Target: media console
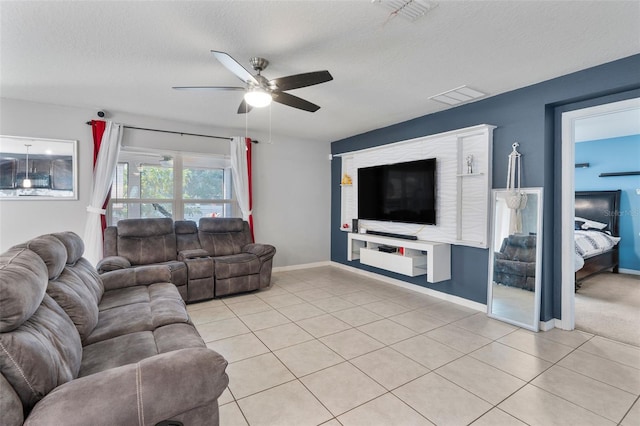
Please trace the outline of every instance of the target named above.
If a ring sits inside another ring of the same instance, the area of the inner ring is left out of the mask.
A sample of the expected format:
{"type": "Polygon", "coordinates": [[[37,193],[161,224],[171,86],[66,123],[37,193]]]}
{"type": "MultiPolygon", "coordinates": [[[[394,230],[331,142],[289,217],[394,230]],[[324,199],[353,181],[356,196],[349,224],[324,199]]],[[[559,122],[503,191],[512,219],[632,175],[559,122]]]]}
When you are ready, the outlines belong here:
{"type": "Polygon", "coordinates": [[[376,267],[412,277],[426,274],[427,282],[434,283],[451,279],[451,251],[450,244],[444,243],[419,240],[410,240],[370,234],[348,233],[347,261],[359,260],[363,264],[376,267]],[[388,246],[398,248],[394,253],[386,251],[388,246]],[[386,248],[382,250],[378,249],[382,246],[386,248]]]}

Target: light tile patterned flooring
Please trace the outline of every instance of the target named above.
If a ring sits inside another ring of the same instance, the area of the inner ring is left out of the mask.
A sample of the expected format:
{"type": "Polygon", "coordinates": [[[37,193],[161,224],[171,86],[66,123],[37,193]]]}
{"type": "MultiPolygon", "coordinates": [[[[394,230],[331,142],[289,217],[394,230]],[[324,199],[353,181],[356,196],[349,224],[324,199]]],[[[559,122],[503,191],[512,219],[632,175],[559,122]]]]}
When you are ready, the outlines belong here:
{"type": "Polygon", "coordinates": [[[338,268],[328,266],[273,274],[273,286],[267,290],[205,302],[188,306],[191,317],[208,346],[222,354],[228,361],[229,386],[219,400],[221,425],[293,425],[479,425],[640,425],[640,349],[579,331],[568,332],[556,329],[547,332],[533,333],[489,318],[483,313],[338,268]]]}

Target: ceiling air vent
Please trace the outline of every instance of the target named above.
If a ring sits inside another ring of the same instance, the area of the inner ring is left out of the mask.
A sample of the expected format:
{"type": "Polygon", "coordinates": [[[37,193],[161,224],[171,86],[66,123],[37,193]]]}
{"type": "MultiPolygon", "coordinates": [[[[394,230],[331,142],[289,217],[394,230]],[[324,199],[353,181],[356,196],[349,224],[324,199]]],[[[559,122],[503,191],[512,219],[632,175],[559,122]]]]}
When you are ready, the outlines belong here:
{"type": "Polygon", "coordinates": [[[372,2],[383,6],[390,11],[390,17],[399,16],[412,22],[427,14],[430,11],[437,7],[438,3],[434,1],[424,0],[373,0],[372,2]]]}
{"type": "Polygon", "coordinates": [[[472,101],[479,98],[486,96],[486,94],[476,90],[470,88],[465,85],[448,91],[446,91],[428,98],[429,99],[450,105],[456,105],[472,101]]]}

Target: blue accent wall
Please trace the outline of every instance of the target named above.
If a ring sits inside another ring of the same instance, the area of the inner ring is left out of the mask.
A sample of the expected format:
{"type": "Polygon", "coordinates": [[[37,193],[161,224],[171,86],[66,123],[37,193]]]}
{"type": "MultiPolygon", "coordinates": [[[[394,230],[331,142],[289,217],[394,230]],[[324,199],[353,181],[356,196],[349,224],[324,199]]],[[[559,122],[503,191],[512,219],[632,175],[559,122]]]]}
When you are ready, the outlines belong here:
{"type": "Polygon", "coordinates": [[[620,268],[634,270],[640,272],[640,194],[636,194],[636,189],[640,189],[640,176],[598,177],[602,173],[640,171],[640,135],[629,136],[576,143],[575,151],[576,163],[589,163],[589,168],[575,168],[575,186],[577,191],[596,190],[622,190],[621,195],[619,224],[621,240],[619,244],[620,252],[620,268]]]}
{"type": "MultiPolygon", "coordinates": [[[[558,278],[561,265],[560,252],[560,237],[559,192],[555,182],[560,179],[561,159],[558,154],[560,142],[555,119],[558,108],[608,96],[640,96],[640,54],[482,100],[333,142],[330,148],[333,155],[481,124],[489,124],[499,126],[494,130],[493,157],[493,188],[505,187],[508,155],[514,141],[519,142],[523,165],[523,187],[544,187],[542,291],[541,320],[545,321],[560,317],[561,282],[558,278]]],[[[481,303],[486,303],[488,274],[488,250],[452,245],[452,280],[428,285],[424,276],[412,278],[397,275],[378,269],[372,269],[346,259],[347,234],[340,229],[340,194],[341,160],[335,156],[332,162],[331,211],[331,260],[340,263],[368,270],[481,303]]]]}

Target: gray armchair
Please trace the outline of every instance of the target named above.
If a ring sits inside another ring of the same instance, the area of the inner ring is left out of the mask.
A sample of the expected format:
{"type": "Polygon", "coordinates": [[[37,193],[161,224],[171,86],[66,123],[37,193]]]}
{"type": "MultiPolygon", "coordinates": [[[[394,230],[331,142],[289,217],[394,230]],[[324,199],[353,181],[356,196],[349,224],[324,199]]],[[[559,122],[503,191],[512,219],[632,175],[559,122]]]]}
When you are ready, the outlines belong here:
{"type": "Polygon", "coordinates": [[[504,239],[499,252],[495,253],[494,275],[493,280],[497,283],[509,286],[521,288],[532,291],[535,289],[536,251],[536,235],[511,235],[504,239]]]}
{"type": "Polygon", "coordinates": [[[201,218],[199,224],[198,235],[201,246],[213,259],[214,263],[215,287],[215,297],[236,293],[270,287],[272,263],[276,250],[272,245],[253,243],[248,223],[238,218],[201,218]]]}
{"type": "Polygon", "coordinates": [[[183,299],[187,300],[187,268],[184,262],[177,260],[176,234],[174,228],[173,220],[169,218],[150,218],[146,219],[130,219],[120,220],[116,226],[107,227],[104,234],[104,257],[96,267],[100,273],[143,265],[162,264],[169,266],[171,273],[171,281],[178,289],[183,299]]]}

